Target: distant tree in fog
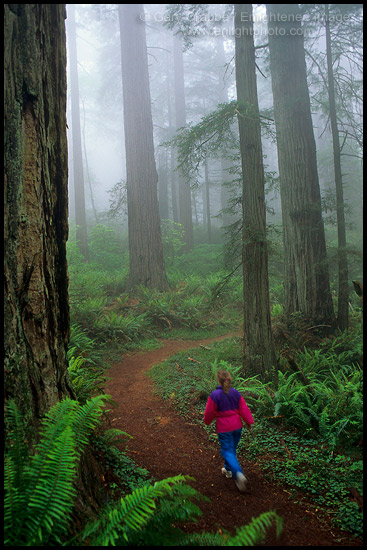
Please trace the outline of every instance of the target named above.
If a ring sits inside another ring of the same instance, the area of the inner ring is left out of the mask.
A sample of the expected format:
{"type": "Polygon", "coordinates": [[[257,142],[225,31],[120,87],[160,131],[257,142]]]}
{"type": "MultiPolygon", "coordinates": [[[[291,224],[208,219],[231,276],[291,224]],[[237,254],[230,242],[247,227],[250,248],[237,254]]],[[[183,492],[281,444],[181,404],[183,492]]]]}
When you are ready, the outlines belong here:
{"type": "Polygon", "coordinates": [[[285,256],[284,288],[285,292],[285,312],[287,316],[299,311],[312,323],[334,325],[334,315],[330,287],[326,248],[316,156],[316,149],[312,123],[309,94],[307,79],[303,36],[300,32],[301,24],[297,16],[301,13],[297,4],[267,4],[269,39],[270,63],[274,103],[274,114],[276,129],[285,256]]]}
{"type": "Polygon", "coordinates": [[[78,242],[79,248],[86,261],[90,260],[89,259],[87,240],[87,226],[86,219],[85,196],[83,166],[81,130],[80,119],[79,90],[77,59],[76,26],[75,19],[75,4],[68,4],[67,9],[68,16],[67,21],[68,40],[70,71],[71,106],[72,120],[72,136],[73,166],[75,197],[75,222],[77,226],[77,231],[76,235],[78,242]]]}
{"type": "MultiPolygon", "coordinates": [[[[174,64],[174,89],[175,105],[176,129],[186,126],[185,92],[184,85],[184,70],[182,44],[182,38],[178,35],[173,36],[174,64]]],[[[192,217],[191,196],[190,183],[185,176],[180,168],[178,171],[178,192],[179,222],[184,226],[184,249],[188,252],[193,246],[193,228],[192,217]]]]}
{"type": "Polygon", "coordinates": [[[158,179],[154,155],[153,131],[146,42],[145,24],[139,17],[144,11],[143,4],[120,4],[118,8],[121,40],[121,56],[126,162],[129,250],[130,265],[128,285],[131,288],[139,284],[164,291],[168,286],[164,263],[157,191],[157,183],[158,179]]]}
{"type": "Polygon", "coordinates": [[[322,4],[318,5],[305,5],[304,9],[307,21],[312,25],[313,20],[317,20],[320,25],[317,33],[325,33],[326,51],[308,52],[313,64],[318,70],[318,82],[316,104],[330,124],[333,150],[333,161],[335,192],[335,204],[338,241],[337,253],[338,283],[337,325],[340,330],[348,329],[349,319],[349,299],[347,243],[346,230],[346,208],[344,197],[342,166],[342,151],[346,145],[353,144],[357,152],[362,149],[361,135],[362,121],[361,117],[362,109],[362,29],[362,5],[348,4],[322,4]]]}

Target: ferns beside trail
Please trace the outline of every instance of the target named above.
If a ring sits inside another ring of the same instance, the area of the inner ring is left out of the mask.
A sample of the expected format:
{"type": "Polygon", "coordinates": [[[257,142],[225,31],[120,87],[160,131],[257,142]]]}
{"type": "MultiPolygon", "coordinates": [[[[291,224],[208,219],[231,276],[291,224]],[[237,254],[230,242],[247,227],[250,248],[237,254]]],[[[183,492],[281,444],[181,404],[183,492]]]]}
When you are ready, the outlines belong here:
{"type": "MultiPolygon", "coordinates": [[[[52,407],[44,419],[40,433],[40,441],[35,447],[35,455],[29,456],[24,439],[23,419],[14,402],[7,401],[6,418],[8,429],[4,479],[5,499],[4,528],[6,546],[51,546],[55,545],[124,546],[217,545],[254,545],[263,538],[267,529],[275,519],[278,535],[281,529],[281,520],[274,511],[265,513],[237,531],[235,536],[206,533],[188,535],[178,527],[180,523],[193,520],[202,513],[194,501],[209,500],[185,482],[194,478],[180,475],[140,487],[116,502],[100,510],[98,518],[86,526],[83,532],[71,541],[67,540],[76,491],[74,484],[76,477],[78,461],[94,428],[98,425],[105,403],[109,396],[102,395],[92,398],[83,405],[74,400],[66,399],[52,407]]],[[[113,429],[111,438],[117,434],[113,429]]],[[[120,431],[118,435],[127,435],[120,431]]]]}
{"type": "Polygon", "coordinates": [[[275,521],[278,537],[282,530],[282,519],[273,511],[267,512],[252,520],[249,524],[237,529],[236,535],[214,533],[188,534],[182,531],[177,525],[185,521],[192,521],[202,513],[199,507],[194,503],[192,499],[209,500],[183,481],[194,479],[187,476],[178,475],[137,489],[132,493],[121,499],[120,503],[109,506],[101,515],[99,519],[87,526],[83,534],[83,539],[88,540],[89,545],[98,546],[194,546],[253,546],[264,539],[267,530],[275,521]]]}
{"type": "Polygon", "coordinates": [[[27,545],[35,546],[60,542],[60,538],[67,533],[70,515],[73,508],[75,489],[73,485],[76,474],[77,462],[90,434],[99,421],[107,396],[102,395],[92,399],[82,406],[78,402],[66,399],[51,408],[43,422],[40,442],[35,448],[35,454],[27,458],[20,414],[13,400],[7,403],[7,419],[10,429],[8,449],[5,459],[5,507],[4,520],[5,544],[10,546],[27,545]]]}

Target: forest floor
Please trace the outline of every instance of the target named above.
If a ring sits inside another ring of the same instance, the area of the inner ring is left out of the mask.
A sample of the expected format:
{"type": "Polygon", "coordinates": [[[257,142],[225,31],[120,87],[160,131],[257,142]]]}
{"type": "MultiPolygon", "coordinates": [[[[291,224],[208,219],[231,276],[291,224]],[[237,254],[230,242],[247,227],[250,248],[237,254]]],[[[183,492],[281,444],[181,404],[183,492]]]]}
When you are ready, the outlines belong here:
{"type": "Polygon", "coordinates": [[[106,374],[109,378],[105,386],[105,392],[111,395],[118,405],[111,413],[112,427],[123,430],[134,437],[128,442],[126,453],[138,466],[146,468],[156,480],[180,474],[189,475],[196,479],[190,484],[198,491],[209,498],[211,502],[200,502],[199,505],[203,513],[195,523],[186,524],[184,528],[187,532],[216,532],[223,529],[234,533],[236,528],[247,524],[252,518],[273,509],[283,520],[283,532],[277,540],[274,527],[268,532],[264,546],[362,546],[360,539],[355,539],[345,531],[335,528],[327,517],[318,514],[313,506],[307,506],[306,502],[296,504],[290,500],[290,493],[287,488],[266,479],[256,462],[246,460],[246,456],[238,456],[249,483],[245,493],[240,493],[231,479],[227,479],[220,473],[223,462],[219,449],[219,445],[209,440],[206,431],[197,424],[189,423],[180,416],[169,400],[164,400],[154,393],[153,380],[145,374],[154,365],[181,351],[222,339],[229,335],[200,341],[163,341],[161,348],[146,352],[136,352],[124,355],[121,361],[113,364],[106,374]]]}

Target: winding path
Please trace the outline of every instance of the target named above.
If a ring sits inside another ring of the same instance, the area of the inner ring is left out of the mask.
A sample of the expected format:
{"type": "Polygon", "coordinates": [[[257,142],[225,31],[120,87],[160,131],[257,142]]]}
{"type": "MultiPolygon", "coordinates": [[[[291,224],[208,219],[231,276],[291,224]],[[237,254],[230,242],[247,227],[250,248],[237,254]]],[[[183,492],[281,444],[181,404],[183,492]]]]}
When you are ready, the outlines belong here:
{"type": "Polygon", "coordinates": [[[362,541],[354,540],[349,534],[329,526],[329,522],[320,520],[311,507],[292,503],[289,499],[290,494],[287,489],[270,482],[264,477],[256,462],[249,462],[243,457],[240,462],[250,482],[247,493],[239,493],[233,481],[221,475],[222,460],[217,443],[208,440],[206,432],[197,425],[185,422],[168,402],[153,394],[153,381],[145,374],[151,367],[178,352],[226,338],[222,337],[198,341],[162,341],[162,347],[152,351],[127,354],[110,368],[107,374],[110,378],[105,386],[106,393],[111,394],[118,406],[112,413],[112,427],[120,429],[132,435],[133,439],[129,440],[127,454],[140,466],[144,467],[158,480],[181,473],[194,477],[193,487],[210,498],[210,503],[198,503],[204,514],[195,523],[184,526],[188,532],[227,530],[234,532],[235,528],[245,524],[262,513],[274,509],[283,519],[283,534],[276,540],[274,528],[268,533],[265,546],[362,546],[362,541]]]}

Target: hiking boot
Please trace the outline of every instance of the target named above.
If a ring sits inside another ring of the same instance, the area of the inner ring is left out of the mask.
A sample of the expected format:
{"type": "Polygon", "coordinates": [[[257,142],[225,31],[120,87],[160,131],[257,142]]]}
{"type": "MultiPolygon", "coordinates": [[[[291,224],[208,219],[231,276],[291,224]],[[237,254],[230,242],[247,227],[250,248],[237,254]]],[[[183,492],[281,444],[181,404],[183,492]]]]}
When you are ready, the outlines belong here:
{"type": "Polygon", "coordinates": [[[221,470],[221,473],[227,478],[232,478],[232,472],[223,467],[221,470]]]}
{"type": "Polygon", "coordinates": [[[242,472],[237,472],[236,476],[234,479],[236,485],[239,490],[239,491],[244,492],[246,489],[247,480],[245,476],[242,472]]]}

